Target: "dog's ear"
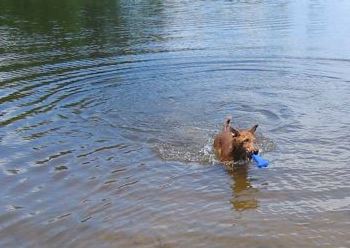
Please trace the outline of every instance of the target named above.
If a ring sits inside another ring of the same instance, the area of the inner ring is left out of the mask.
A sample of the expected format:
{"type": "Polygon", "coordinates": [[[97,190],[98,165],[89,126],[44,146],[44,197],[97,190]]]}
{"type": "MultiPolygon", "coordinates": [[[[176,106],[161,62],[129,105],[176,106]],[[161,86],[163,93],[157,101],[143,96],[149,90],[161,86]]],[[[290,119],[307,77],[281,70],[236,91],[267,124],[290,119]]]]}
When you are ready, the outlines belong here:
{"type": "Polygon", "coordinates": [[[230,127],[232,118],[231,116],[227,116],[225,119],[224,126],[224,131],[228,131],[230,127]]]}
{"type": "Polygon", "coordinates": [[[249,132],[254,133],[255,133],[256,130],[258,126],[258,124],[254,125],[249,131],[249,132]]]}
{"type": "Polygon", "coordinates": [[[258,124],[254,125],[249,131],[249,132],[254,133],[255,133],[256,130],[258,126],[258,124]]]}
{"type": "Polygon", "coordinates": [[[238,137],[240,135],[239,131],[235,129],[232,127],[230,127],[230,132],[231,132],[233,137],[238,137]]]}

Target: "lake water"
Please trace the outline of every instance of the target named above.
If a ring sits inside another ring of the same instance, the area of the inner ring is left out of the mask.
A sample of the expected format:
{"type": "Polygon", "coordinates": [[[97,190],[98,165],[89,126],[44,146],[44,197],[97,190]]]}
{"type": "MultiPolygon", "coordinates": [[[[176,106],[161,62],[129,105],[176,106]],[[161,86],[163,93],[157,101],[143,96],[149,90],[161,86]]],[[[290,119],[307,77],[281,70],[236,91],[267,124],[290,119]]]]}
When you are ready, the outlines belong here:
{"type": "Polygon", "coordinates": [[[350,247],[350,166],[349,161],[350,129],[350,1],[200,0],[147,0],[143,1],[93,0],[0,0],[0,247],[267,247],[350,247]],[[234,126],[247,127],[259,123],[258,135],[263,157],[271,161],[268,169],[259,169],[250,164],[231,170],[215,161],[211,147],[212,141],[227,114],[232,114],[234,126]]]}

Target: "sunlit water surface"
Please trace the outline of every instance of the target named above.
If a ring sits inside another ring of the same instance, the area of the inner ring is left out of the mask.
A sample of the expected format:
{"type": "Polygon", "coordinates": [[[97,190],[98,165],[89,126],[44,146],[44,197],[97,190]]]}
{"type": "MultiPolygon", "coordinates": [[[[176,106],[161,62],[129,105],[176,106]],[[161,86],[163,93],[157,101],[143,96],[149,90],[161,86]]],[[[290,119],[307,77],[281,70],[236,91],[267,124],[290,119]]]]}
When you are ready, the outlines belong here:
{"type": "Polygon", "coordinates": [[[349,160],[350,134],[350,3],[346,1],[273,1],[267,0],[227,1],[190,1],[170,0],[160,1],[76,0],[70,1],[0,0],[0,238],[0,247],[296,247],[350,247],[350,167],[349,160]],[[271,162],[268,169],[259,169],[252,164],[230,170],[215,161],[211,147],[214,135],[221,127],[224,117],[232,113],[234,126],[247,127],[259,123],[258,136],[263,156],[271,162]]]}

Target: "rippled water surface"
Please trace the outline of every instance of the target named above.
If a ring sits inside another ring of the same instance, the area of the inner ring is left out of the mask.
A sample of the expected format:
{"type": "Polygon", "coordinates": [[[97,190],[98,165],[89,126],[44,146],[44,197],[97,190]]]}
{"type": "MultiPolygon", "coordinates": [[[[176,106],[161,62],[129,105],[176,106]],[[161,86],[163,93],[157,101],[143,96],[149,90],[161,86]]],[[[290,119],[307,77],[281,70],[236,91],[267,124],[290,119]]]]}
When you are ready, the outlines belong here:
{"type": "Polygon", "coordinates": [[[143,1],[93,0],[0,0],[0,183],[0,247],[276,247],[350,247],[350,167],[349,160],[350,134],[350,3],[346,1],[274,1],[270,0],[216,1],[147,0],[143,1]],[[259,123],[258,137],[263,156],[271,162],[268,169],[259,169],[250,164],[231,170],[215,161],[211,147],[212,141],[226,114],[232,114],[235,126],[244,127],[259,123]]]}

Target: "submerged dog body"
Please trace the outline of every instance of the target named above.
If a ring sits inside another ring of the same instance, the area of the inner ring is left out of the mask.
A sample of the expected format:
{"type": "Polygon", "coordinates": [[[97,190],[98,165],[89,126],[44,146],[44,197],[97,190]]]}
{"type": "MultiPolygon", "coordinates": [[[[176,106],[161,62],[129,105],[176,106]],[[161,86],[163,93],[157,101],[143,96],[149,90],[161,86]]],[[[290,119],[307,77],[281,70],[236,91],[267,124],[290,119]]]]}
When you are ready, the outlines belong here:
{"type": "Polygon", "coordinates": [[[258,126],[256,125],[249,129],[241,130],[234,129],[231,125],[231,117],[227,117],[225,121],[223,129],[214,139],[214,150],[217,157],[221,162],[228,162],[232,161],[234,162],[242,160],[249,160],[253,154],[258,154],[258,149],[256,145],[256,141],[255,132],[258,126]]]}

